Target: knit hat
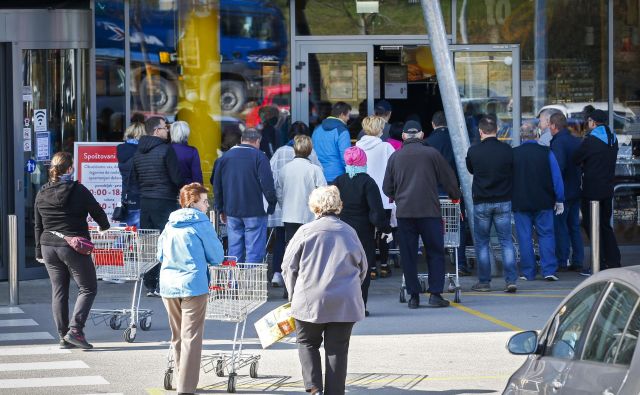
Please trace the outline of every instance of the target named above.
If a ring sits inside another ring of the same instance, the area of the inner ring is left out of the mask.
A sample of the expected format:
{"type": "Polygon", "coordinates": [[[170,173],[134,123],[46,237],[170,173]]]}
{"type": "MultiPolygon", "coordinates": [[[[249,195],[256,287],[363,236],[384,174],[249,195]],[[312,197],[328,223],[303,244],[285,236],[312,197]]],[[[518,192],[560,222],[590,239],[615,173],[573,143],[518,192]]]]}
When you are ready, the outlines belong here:
{"type": "Polygon", "coordinates": [[[367,163],[367,157],[365,151],[360,148],[356,146],[348,148],[345,152],[344,156],[345,164],[349,166],[365,166],[367,163]]]}

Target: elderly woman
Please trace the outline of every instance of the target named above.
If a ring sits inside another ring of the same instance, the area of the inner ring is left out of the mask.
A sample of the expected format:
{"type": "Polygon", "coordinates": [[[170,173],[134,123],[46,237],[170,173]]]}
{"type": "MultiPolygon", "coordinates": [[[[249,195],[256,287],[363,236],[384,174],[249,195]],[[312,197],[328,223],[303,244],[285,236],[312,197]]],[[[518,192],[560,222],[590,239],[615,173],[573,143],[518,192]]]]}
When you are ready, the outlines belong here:
{"type": "Polygon", "coordinates": [[[339,192],[335,186],[314,189],[309,198],[309,207],[315,216],[315,220],[301,227],[290,241],[286,250],[282,268],[291,303],[291,313],[296,322],[298,348],[305,388],[307,392],[314,394],[345,394],[349,342],[353,325],[364,318],[364,306],[360,293],[360,285],[367,274],[367,263],[364,251],[354,230],[337,217],[342,207],[339,192]],[[326,375],[324,386],[319,348],[324,337],[326,375]]]}
{"type": "Polygon", "coordinates": [[[172,334],[171,340],[177,374],[177,392],[183,394],[193,394],[198,384],[205,315],[208,296],[208,264],[220,264],[223,259],[223,248],[213,227],[206,213],[209,206],[207,198],[208,190],[199,183],[192,183],[181,188],[179,201],[182,208],[172,212],[158,242],[157,260],[161,262],[160,277],[160,293],[169,317],[169,323],[172,334]]]}
{"type": "Polygon", "coordinates": [[[178,165],[186,186],[192,182],[203,183],[203,178],[199,154],[197,148],[188,145],[188,140],[190,133],[190,129],[188,123],[183,121],[176,121],[171,126],[171,131],[170,131],[172,146],[178,159],[178,165]]]}
{"type": "MultiPolygon", "coordinates": [[[[376,228],[387,235],[390,231],[389,220],[385,213],[378,186],[372,177],[367,174],[367,156],[363,150],[358,147],[350,147],[345,152],[344,157],[346,165],[346,173],[335,179],[333,183],[338,188],[343,205],[339,218],[354,228],[364,249],[366,256],[370,273],[362,284],[362,297],[366,308],[371,275],[371,271],[375,266],[375,234],[376,228]]],[[[364,315],[368,316],[370,312],[366,311],[364,315]]]]}
{"type": "MultiPolygon", "coordinates": [[[[382,186],[387,165],[388,160],[395,151],[391,144],[381,139],[386,122],[385,118],[378,116],[368,116],[363,120],[362,124],[365,135],[355,145],[365,151],[367,162],[366,173],[371,176],[377,185],[382,201],[386,223],[390,222],[392,210],[395,206],[386,195],[382,192],[382,186]]],[[[386,277],[391,275],[391,271],[388,265],[389,251],[389,245],[386,240],[382,237],[382,230],[377,231],[375,243],[380,251],[380,265],[379,272],[373,270],[375,266],[373,262],[368,263],[372,274],[372,279],[377,279],[378,273],[382,277],[386,277]]]]}
{"type": "Polygon", "coordinates": [[[118,145],[116,149],[116,155],[118,162],[118,166],[122,179],[122,204],[126,209],[127,214],[123,221],[129,226],[140,227],[140,196],[137,184],[132,176],[133,157],[137,150],[139,140],[145,133],[144,123],[138,122],[133,122],[125,131],[123,139],[124,143],[118,145]]]}

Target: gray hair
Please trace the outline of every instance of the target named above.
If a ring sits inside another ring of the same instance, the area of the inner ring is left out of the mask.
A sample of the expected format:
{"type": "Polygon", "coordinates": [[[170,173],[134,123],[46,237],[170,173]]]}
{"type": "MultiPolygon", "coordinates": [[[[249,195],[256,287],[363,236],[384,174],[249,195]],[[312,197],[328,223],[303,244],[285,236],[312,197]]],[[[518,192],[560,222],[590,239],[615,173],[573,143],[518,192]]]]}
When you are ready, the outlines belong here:
{"type": "Polygon", "coordinates": [[[520,129],[520,137],[522,141],[532,140],[536,140],[538,136],[536,127],[533,123],[529,122],[523,123],[520,129]]]}
{"type": "Polygon", "coordinates": [[[248,128],[243,131],[241,135],[241,141],[243,141],[254,142],[262,139],[262,135],[260,132],[253,128],[248,128]]]}
{"type": "Polygon", "coordinates": [[[326,214],[339,214],[342,209],[342,202],[340,197],[340,193],[337,187],[332,185],[333,186],[326,186],[317,188],[311,192],[308,202],[309,209],[313,212],[316,218],[326,214]]]}
{"type": "Polygon", "coordinates": [[[548,123],[551,116],[557,113],[561,113],[563,112],[558,109],[554,108],[549,108],[544,110],[540,113],[539,118],[540,120],[544,120],[543,119],[548,123]]]}
{"type": "Polygon", "coordinates": [[[188,123],[184,121],[175,121],[171,126],[171,133],[170,131],[171,139],[172,143],[181,143],[186,144],[188,140],[190,133],[190,128],[188,123]]]}

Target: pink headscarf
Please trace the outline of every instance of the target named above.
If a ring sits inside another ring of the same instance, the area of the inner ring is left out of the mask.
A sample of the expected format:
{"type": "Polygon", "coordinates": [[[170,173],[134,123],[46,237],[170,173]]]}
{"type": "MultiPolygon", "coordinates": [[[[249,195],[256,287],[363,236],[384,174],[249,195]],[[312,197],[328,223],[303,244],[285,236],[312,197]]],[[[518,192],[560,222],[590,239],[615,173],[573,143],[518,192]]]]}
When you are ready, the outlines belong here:
{"type": "Polygon", "coordinates": [[[362,166],[366,166],[367,162],[367,157],[365,151],[360,148],[355,146],[349,148],[345,151],[344,158],[346,166],[356,166],[360,167],[362,166]]]}

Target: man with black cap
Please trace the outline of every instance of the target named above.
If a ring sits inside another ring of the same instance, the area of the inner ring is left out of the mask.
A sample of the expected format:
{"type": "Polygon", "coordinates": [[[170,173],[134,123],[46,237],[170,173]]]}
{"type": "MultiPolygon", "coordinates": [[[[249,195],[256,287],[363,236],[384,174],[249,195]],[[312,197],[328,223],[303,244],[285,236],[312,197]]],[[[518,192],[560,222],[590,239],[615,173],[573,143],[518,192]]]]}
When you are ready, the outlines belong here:
{"type": "MultiPolygon", "coordinates": [[[[585,138],[573,156],[574,163],[582,168],[582,197],[581,208],[583,219],[583,228],[590,237],[590,201],[600,201],[600,221],[601,269],[620,267],[621,256],[610,221],[612,214],[612,200],[614,193],[614,180],[618,149],[618,141],[615,134],[606,124],[608,120],[608,113],[602,110],[594,110],[588,117],[587,122],[588,128],[592,130],[585,138]]],[[[591,273],[585,269],[582,274],[587,276],[591,273]]]]}
{"type": "MultiPolygon", "coordinates": [[[[386,123],[383,130],[382,134],[380,137],[381,140],[386,142],[389,137],[390,137],[389,132],[391,126],[389,122],[391,117],[392,112],[392,108],[391,104],[387,101],[383,99],[377,102],[374,108],[374,115],[384,118],[386,123]]],[[[364,129],[357,135],[357,140],[360,140],[364,135],[364,129]]]]}
{"type": "Polygon", "coordinates": [[[442,298],[441,294],[444,289],[444,250],[443,227],[439,200],[438,185],[440,185],[452,199],[460,199],[460,192],[455,174],[445,159],[435,148],[422,145],[423,134],[420,123],[413,121],[409,121],[404,125],[402,137],[404,141],[402,148],[391,155],[386,168],[382,191],[397,204],[398,236],[401,258],[407,291],[411,295],[407,306],[412,309],[419,307],[419,296],[421,289],[417,274],[418,237],[421,237],[426,248],[429,273],[429,307],[448,307],[450,302],[442,298]]]}

